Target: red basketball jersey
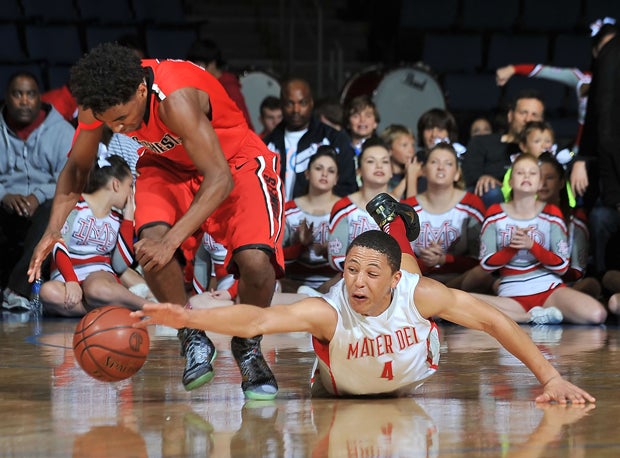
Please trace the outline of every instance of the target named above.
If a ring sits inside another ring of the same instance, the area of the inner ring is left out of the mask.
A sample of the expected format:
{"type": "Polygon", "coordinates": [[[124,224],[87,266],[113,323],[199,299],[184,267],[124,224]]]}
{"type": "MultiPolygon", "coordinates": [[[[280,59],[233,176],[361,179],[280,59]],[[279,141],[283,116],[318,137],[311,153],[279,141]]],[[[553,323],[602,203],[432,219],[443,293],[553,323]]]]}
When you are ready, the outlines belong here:
{"type": "Polygon", "coordinates": [[[195,168],[183,145],[180,137],[169,129],[160,119],[158,113],[159,104],[170,94],[176,90],[186,87],[193,87],[209,94],[211,110],[208,115],[215,130],[225,156],[229,162],[240,152],[250,130],[242,113],[217,79],[208,72],[190,62],[175,60],[158,60],[149,59],[141,61],[144,67],[151,70],[147,76],[147,85],[149,85],[150,99],[145,121],[137,131],[126,134],[146,147],[144,153],[163,157],[185,170],[195,168]]]}

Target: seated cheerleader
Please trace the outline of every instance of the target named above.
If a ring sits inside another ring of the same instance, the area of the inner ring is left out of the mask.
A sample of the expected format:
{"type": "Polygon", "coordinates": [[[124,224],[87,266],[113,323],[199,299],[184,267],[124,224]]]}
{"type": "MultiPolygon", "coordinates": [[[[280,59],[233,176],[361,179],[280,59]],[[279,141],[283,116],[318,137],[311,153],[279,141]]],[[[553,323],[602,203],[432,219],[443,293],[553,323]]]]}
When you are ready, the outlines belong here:
{"type": "Polygon", "coordinates": [[[538,192],[538,199],[555,205],[561,210],[568,229],[568,238],[570,257],[570,266],[562,278],[568,285],[597,299],[601,296],[602,289],[600,283],[595,277],[585,276],[589,253],[589,233],[587,216],[583,209],[571,205],[571,195],[568,191],[565,169],[552,153],[544,152],[538,158],[542,179],[541,187],[538,192]]]}
{"type": "MultiPolygon", "coordinates": [[[[439,281],[451,287],[463,289],[462,280],[466,272],[479,265],[478,258],[482,223],[486,209],[480,198],[464,190],[457,154],[453,146],[442,142],[431,148],[422,169],[427,181],[427,189],[419,195],[406,199],[405,203],[413,207],[417,213],[420,221],[420,235],[412,246],[423,274],[439,281]]],[[[491,287],[492,277],[488,275],[480,275],[479,279],[486,283],[472,290],[480,292],[485,291],[491,287]]]]}
{"type": "Polygon", "coordinates": [[[42,285],[40,295],[46,314],[73,317],[82,316],[94,308],[112,304],[123,306],[133,310],[139,310],[146,300],[134,294],[120,284],[118,276],[133,263],[133,216],[135,207],[132,190],[133,180],[131,171],[125,160],[119,156],[99,157],[90,173],[85,191],[69,215],[61,231],[62,239],[55,244],[52,253],[52,270],[51,279],[42,285]]]}
{"type": "Polygon", "coordinates": [[[358,159],[358,174],[362,184],[358,191],[347,196],[336,202],[331,211],[329,227],[328,250],[328,258],[331,266],[341,272],[343,271],[347,250],[351,242],[361,233],[371,230],[376,230],[380,228],[366,209],[366,205],[379,194],[388,193],[389,182],[392,177],[390,154],[383,141],[378,138],[372,138],[365,141],[358,159]]]}
{"type": "Polygon", "coordinates": [[[561,277],[568,270],[570,263],[567,227],[560,209],[554,205],[537,199],[537,193],[541,186],[541,174],[537,158],[530,154],[521,154],[515,159],[510,180],[512,195],[508,202],[493,205],[488,209],[481,233],[480,261],[482,268],[489,272],[499,270],[500,276],[498,296],[476,295],[505,313],[517,322],[531,322],[535,324],[555,324],[563,322],[582,324],[599,324],[604,322],[607,314],[602,304],[591,297],[565,285],[561,277]]]}
{"type": "Polygon", "coordinates": [[[308,181],[308,190],[305,194],[285,203],[285,229],[283,244],[286,267],[286,272],[282,290],[285,292],[306,291],[312,292],[306,286],[326,293],[330,288],[321,289],[323,285],[339,273],[330,266],[327,257],[327,244],[330,213],[335,203],[340,199],[333,191],[338,179],[338,164],[336,159],[337,151],[331,146],[322,144],[310,158],[305,174],[308,181]]]}

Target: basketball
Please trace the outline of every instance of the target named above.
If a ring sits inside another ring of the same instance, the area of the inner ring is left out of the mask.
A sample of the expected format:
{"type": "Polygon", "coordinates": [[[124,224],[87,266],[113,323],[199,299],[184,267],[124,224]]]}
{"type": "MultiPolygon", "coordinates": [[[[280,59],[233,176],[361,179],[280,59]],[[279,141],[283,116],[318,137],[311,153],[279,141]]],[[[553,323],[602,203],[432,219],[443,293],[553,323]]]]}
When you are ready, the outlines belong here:
{"type": "Polygon", "coordinates": [[[110,305],[92,310],[83,317],[77,325],[73,338],[73,348],[76,359],[83,370],[92,377],[100,381],[111,382],[119,381],[130,377],[140,370],[144,363],[148,354],[150,342],[148,332],[144,329],[133,328],[132,324],[140,319],[130,317],[130,310],[120,306],[110,305]]]}

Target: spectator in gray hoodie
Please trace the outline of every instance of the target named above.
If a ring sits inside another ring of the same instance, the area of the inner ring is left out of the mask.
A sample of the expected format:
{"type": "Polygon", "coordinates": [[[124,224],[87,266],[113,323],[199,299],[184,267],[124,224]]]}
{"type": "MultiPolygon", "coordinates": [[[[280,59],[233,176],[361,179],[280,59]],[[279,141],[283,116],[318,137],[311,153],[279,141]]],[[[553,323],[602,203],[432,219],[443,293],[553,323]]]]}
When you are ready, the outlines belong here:
{"type": "Polygon", "coordinates": [[[39,85],[35,76],[21,70],[10,77],[5,94],[5,102],[1,109],[0,122],[0,251],[0,283],[3,295],[2,308],[17,311],[29,310],[30,289],[27,273],[28,263],[34,249],[47,225],[58,176],[63,167],[71,147],[74,129],[51,105],[42,103],[39,85]]]}

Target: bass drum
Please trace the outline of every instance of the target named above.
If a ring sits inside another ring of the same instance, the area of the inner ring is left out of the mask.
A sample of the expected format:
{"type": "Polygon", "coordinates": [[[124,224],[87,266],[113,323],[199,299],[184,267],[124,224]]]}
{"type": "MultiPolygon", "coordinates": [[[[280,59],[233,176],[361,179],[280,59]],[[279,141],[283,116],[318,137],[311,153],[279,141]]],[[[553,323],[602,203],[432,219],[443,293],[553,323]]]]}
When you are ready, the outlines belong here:
{"type": "Polygon", "coordinates": [[[380,122],[377,129],[378,134],[390,124],[401,124],[407,126],[417,137],[417,123],[422,114],[433,108],[446,109],[446,103],[443,90],[435,78],[426,67],[411,66],[413,67],[401,67],[386,71],[382,71],[380,67],[371,67],[360,73],[346,83],[341,96],[341,102],[346,103],[354,97],[363,94],[371,95],[373,100],[380,115],[380,122]]]}
{"type": "Polygon", "coordinates": [[[260,106],[265,97],[270,96],[280,97],[280,82],[274,75],[260,70],[249,70],[243,72],[239,77],[241,85],[241,91],[244,97],[252,123],[258,133],[263,129],[260,121],[260,106]]]}
{"type": "Polygon", "coordinates": [[[340,104],[344,107],[354,98],[361,95],[372,95],[385,73],[385,72],[381,66],[371,66],[351,76],[345,83],[340,95],[340,104]]]}

